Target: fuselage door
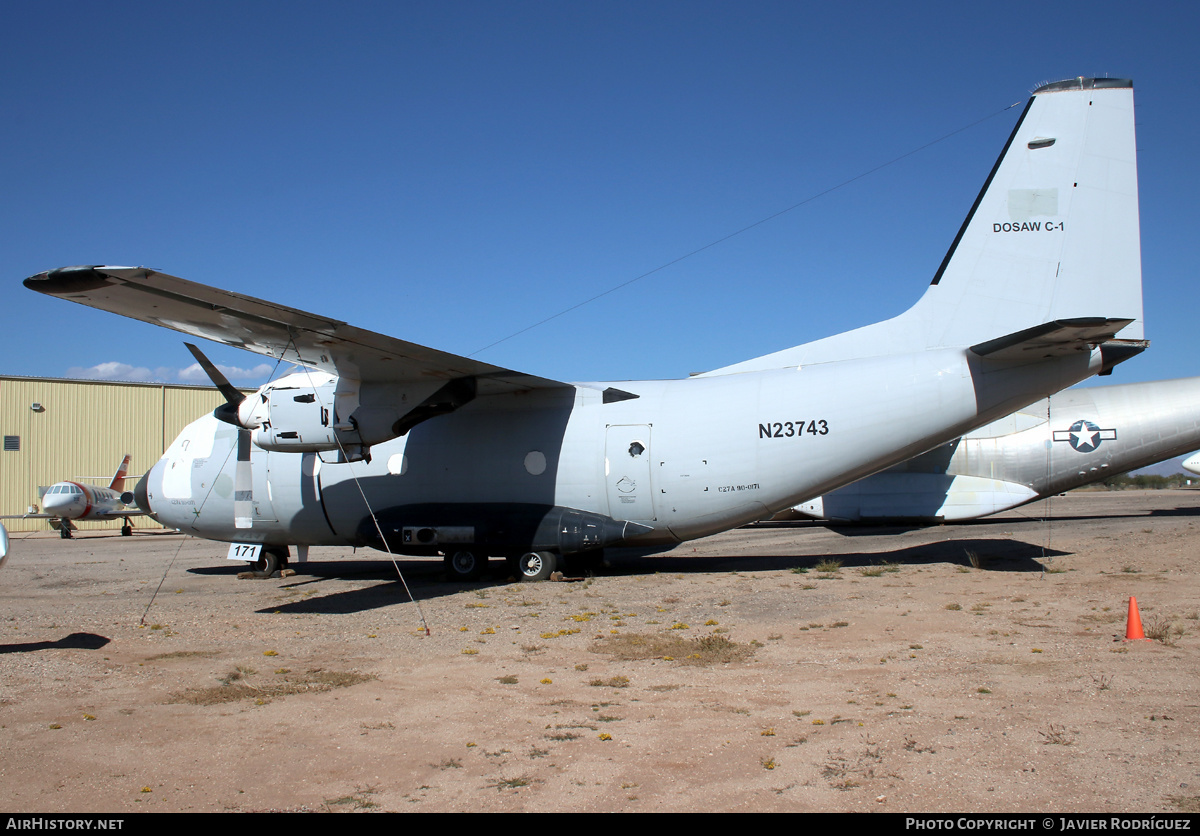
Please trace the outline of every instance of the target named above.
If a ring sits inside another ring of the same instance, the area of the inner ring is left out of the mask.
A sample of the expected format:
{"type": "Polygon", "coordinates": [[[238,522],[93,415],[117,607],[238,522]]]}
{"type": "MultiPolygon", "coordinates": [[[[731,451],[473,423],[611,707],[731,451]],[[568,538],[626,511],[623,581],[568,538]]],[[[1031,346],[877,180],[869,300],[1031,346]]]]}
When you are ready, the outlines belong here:
{"type": "Polygon", "coordinates": [[[651,481],[650,425],[610,425],[607,429],[605,455],[605,475],[611,517],[618,520],[651,521],[655,519],[654,498],[651,481]]]}

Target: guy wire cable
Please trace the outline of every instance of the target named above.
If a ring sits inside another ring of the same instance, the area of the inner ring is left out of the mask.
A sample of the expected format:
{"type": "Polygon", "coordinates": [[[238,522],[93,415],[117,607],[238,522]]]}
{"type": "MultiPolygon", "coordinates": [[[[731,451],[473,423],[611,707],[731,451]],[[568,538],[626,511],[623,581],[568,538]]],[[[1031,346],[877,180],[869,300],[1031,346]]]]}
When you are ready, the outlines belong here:
{"type": "MultiPolygon", "coordinates": [[[[359,478],[344,448],[335,427],[333,436],[352,478],[369,513],[372,521],[404,589],[411,601],[416,606],[421,624],[425,631],[426,636],[430,636],[431,632],[422,607],[411,591],[386,538],[383,533],[377,517],[363,489],[359,478]]],[[[301,365],[320,406],[325,406],[317,393],[317,386],[312,382],[311,369],[301,365]]],[[[289,328],[289,345],[295,350],[298,358],[299,352],[289,328]]],[[[334,415],[335,406],[330,404],[330,416],[334,415]]]]}

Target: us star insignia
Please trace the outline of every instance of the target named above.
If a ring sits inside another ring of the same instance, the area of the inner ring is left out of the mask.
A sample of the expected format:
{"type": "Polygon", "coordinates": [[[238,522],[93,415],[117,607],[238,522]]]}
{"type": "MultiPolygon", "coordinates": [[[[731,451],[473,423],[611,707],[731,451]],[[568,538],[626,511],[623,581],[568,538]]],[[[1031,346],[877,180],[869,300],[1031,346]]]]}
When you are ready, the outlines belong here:
{"type": "Polygon", "coordinates": [[[1068,430],[1053,432],[1053,442],[1067,441],[1074,450],[1083,453],[1089,453],[1097,449],[1103,440],[1117,440],[1117,432],[1115,428],[1103,429],[1091,422],[1081,418],[1073,423],[1068,430]]]}

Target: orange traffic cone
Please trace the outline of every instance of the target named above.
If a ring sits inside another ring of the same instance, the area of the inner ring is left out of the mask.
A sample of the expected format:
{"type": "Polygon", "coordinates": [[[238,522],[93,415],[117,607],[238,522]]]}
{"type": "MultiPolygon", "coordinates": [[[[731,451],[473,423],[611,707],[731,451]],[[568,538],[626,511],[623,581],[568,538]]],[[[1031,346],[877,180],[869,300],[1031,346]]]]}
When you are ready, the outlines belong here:
{"type": "Polygon", "coordinates": [[[1136,598],[1131,596],[1129,602],[1127,621],[1126,641],[1141,640],[1146,640],[1141,620],[1136,598]]]}

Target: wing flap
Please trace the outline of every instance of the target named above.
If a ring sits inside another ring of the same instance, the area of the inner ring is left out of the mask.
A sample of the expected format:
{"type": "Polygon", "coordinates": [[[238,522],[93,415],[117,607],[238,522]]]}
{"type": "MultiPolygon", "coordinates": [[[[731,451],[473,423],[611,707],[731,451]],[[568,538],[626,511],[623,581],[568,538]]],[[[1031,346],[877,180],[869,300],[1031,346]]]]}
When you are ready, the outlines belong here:
{"type": "Polygon", "coordinates": [[[480,393],[547,388],[570,388],[567,384],[517,372],[355,327],[342,322],[234,292],[218,289],[142,267],[76,266],[49,271],[27,278],[23,284],[33,290],[280,360],[363,381],[388,383],[476,378],[480,393]]]}

